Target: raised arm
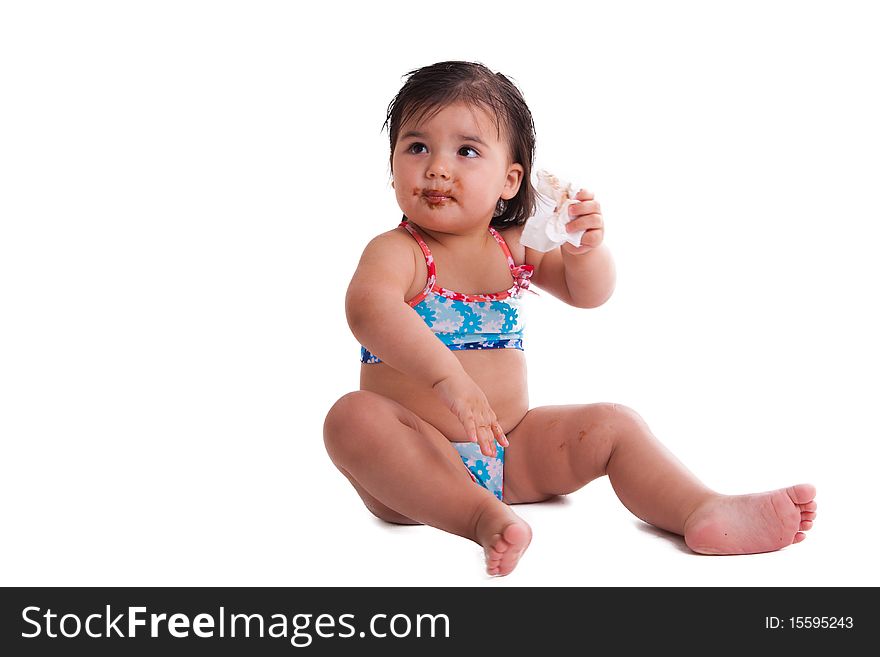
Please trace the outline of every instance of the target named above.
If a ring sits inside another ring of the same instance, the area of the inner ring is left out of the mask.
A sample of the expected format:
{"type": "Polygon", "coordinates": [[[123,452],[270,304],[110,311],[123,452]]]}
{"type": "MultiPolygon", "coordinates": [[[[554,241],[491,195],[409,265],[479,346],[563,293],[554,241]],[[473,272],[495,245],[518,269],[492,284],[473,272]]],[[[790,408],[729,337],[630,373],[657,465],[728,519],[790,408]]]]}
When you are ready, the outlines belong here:
{"type": "Polygon", "coordinates": [[[611,254],[607,247],[603,245],[581,254],[571,254],[565,250],[568,244],[526,261],[539,260],[531,280],[537,286],[570,305],[580,308],[596,308],[609,299],[615,286],[615,268],[611,254]]]}
{"type": "Polygon", "coordinates": [[[494,439],[506,447],[507,441],[484,393],[466,372],[459,361],[406,302],[405,296],[416,273],[412,250],[399,234],[387,233],[373,239],[366,247],[347,291],[346,300],[346,316],[352,332],[362,345],[388,365],[436,392],[450,411],[458,417],[467,435],[480,444],[484,455],[495,455],[494,439]]]}
{"type": "Polygon", "coordinates": [[[570,207],[571,220],[565,227],[570,232],[585,230],[579,247],[566,243],[544,254],[526,249],[526,261],[536,266],[531,281],[571,306],[583,308],[594,308],[608,300],[614,290],[616,275],[614,263],[609,250],[604,244],[604,223],[599,205],[590,192],[581,189],[576,197],[580,202],[570,207]]]}

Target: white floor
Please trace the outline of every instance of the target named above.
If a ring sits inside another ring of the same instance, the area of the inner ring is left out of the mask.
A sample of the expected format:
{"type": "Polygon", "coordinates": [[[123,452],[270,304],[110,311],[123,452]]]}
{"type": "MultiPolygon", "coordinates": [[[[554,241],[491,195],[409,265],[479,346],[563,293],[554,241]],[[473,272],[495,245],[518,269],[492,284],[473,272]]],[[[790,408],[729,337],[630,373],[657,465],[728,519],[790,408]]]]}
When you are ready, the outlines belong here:
{"type": "Polygon", "coordinates": [[[315,585],[426,586],[856,586],[880,584],[869,542],[860,539],[857,518],[849,517],[845,501],[826,494],[820,516],[804,542],[775,553],[732,557],[710,557],[693,554],[680,538],[644,524],[621,506],[606,479],[601,479],[575,494],[547,503],[514,507],[533,528],[533,542],[515,572],[506,578],[491,578],[482,574],[482,550],[469,541],[426,527],[388,526],[362,510],[341,510],[336,523],[328,523],[329,539],[323,543],[335,557],[332,572],[301,574],[306,581],[315,585]]]}
{"type": "Polygon", "coordinates": [[[198,491],[197,479],[187,493],[172,482],[168,490],[131,495],[128,499],[97,495],[92,508],[41,520],[19,519],[20,533],[7,541],[0,572],[3,585],[172,586],[701,586],[874,586],[880,584],[870,526],[865,521],[867,506],[853,503],[853,491],[839,482],[819,496],[820,514],[806,541],[775,553],[732,557],[711,557],[692,554],[680,538],[644,525],[621,506],[606,479],[597,480],[581,491],[552,502],[514,507],[533,528],[533,542],[513,575],[493,579],[484,574],[481,548],[469,541],[426,526],[390,526],[370,516],[346,481],[331,468],[318,466],[309,486],[324,487],[317,505],[302,498],[306,491],[293,492],[296,480],[271,477],[281,468],[271,466],[263,482],[249,481],[247,490],[237,491],[231,482],[224,493],[217,482],[209,482],[212,493],[198,491]],[[246,502],[234,499],[237,492],[245,496],[246,502]]]}

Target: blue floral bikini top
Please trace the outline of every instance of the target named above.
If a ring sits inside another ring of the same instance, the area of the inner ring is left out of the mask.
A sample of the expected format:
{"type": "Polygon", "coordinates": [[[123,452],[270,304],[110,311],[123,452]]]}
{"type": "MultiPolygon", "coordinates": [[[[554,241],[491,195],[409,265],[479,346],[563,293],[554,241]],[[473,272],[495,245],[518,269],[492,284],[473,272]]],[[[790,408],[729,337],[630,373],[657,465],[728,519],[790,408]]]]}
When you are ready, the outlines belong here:
{"type": "MultiPolygon", "coordinates": [[[[534,267],[526,264],[517,266],[503,237],[492,226],[488,229],[506,256],[514,284],[505,291],[487,294],[463,294],[446,289],[436,284],[436,269],[431,251],[419,232],[405,219],[400,223],[418,243],[424,255],[427,267],[427,281],[424,289],[407,303],[416,311],[439,339],[451,350],[515,348],[523,350],[522,340],[524,324],[521,308],[523,293],[527,290],[534,267]]],[[[367,364],[380,363],[380,359],[362,346],[361,351],[361,362],[367,364]]]]}

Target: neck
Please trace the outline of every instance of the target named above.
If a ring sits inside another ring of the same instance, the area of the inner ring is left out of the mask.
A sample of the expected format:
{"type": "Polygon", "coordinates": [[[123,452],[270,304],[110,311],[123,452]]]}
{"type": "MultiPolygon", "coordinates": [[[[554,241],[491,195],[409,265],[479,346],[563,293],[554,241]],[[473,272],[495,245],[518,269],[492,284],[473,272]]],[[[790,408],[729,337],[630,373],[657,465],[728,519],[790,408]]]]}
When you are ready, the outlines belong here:
{"type": "Polygon", "coordinates": [[[449,233],[425,228],[418,224],[414,224],[417,229],[424,235],[443,248],[452,251],[460,252],[479,251],[485,247],[489,242],[494,240],[488,230],[488,226],[478,228],[461,233],[449,233]]]}

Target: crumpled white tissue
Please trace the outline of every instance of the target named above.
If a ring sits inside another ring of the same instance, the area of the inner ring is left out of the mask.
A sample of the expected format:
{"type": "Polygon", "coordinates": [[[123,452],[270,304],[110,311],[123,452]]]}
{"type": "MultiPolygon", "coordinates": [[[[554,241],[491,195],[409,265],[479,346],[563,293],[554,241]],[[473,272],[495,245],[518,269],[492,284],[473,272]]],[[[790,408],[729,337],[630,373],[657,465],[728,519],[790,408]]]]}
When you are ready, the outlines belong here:
{"type": "Polygon", "coordinates": [[[585,230],[570,232],[566,231],[565,226],[572,218],[567,211],[571,205],[578,202],[575,196],[579,188],[554,176],[545,170],[539,170],[536,174],[535,187],[537,192],[535,213],[526,221],[520,240],[520,244],[538,251],[546,252],[567,242],[575,246],[580,246],[580,242],[585,230]]]}

